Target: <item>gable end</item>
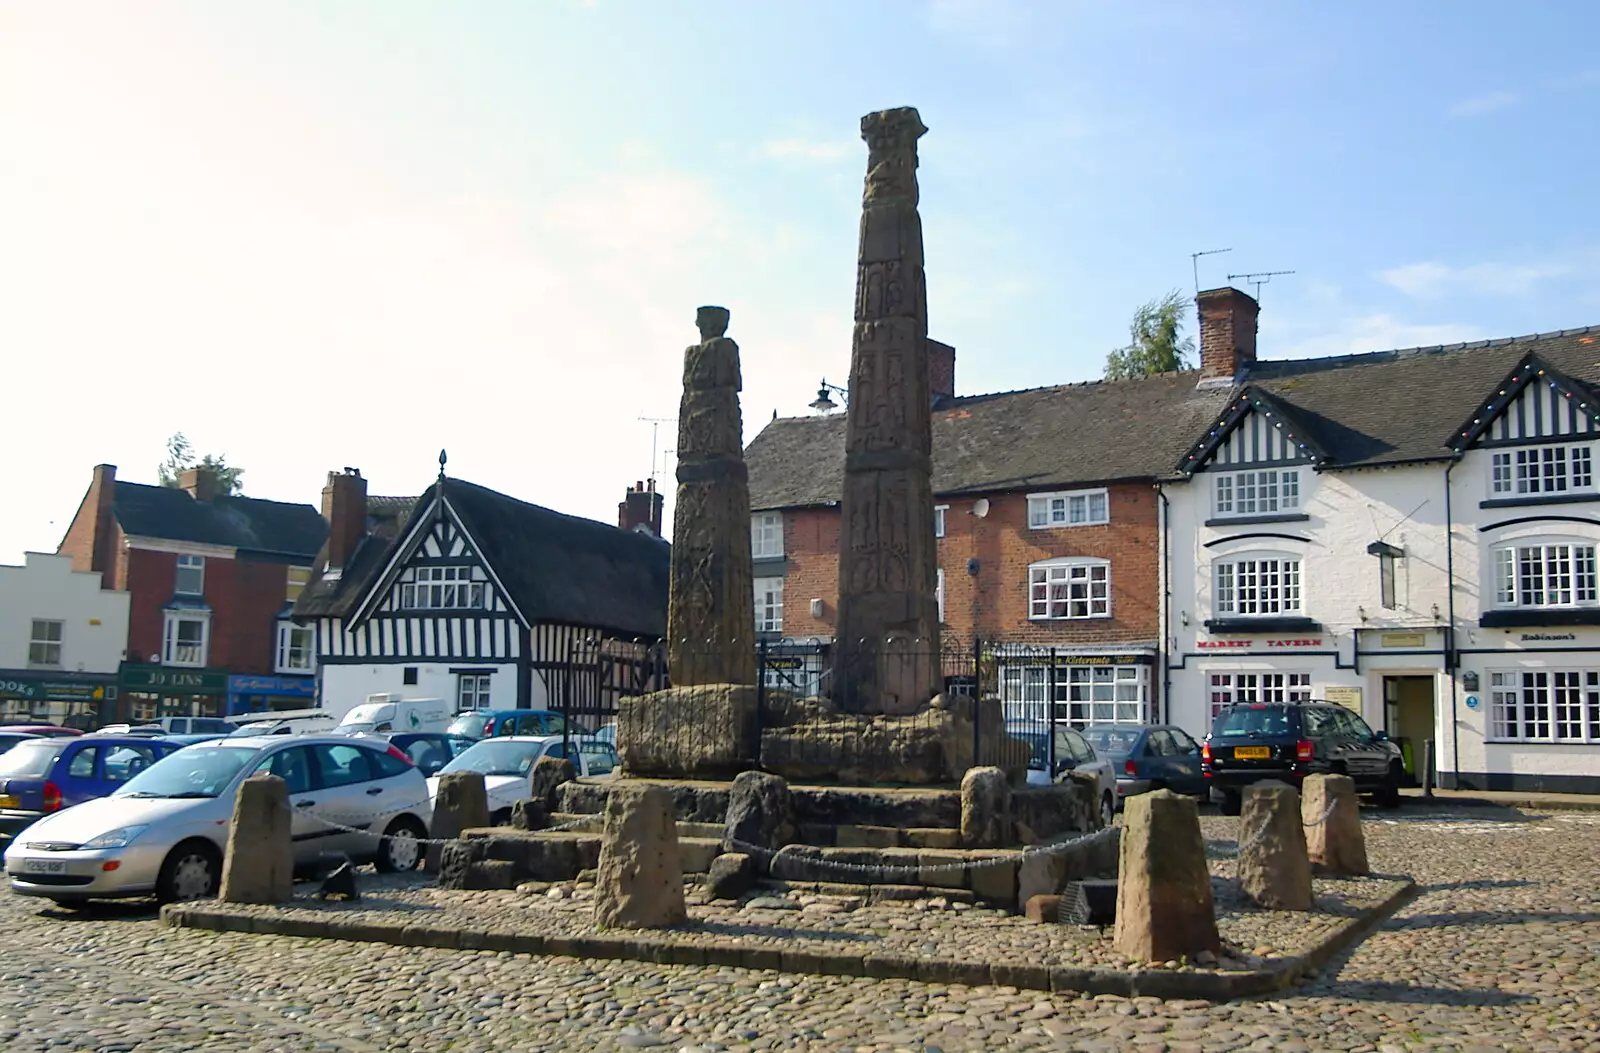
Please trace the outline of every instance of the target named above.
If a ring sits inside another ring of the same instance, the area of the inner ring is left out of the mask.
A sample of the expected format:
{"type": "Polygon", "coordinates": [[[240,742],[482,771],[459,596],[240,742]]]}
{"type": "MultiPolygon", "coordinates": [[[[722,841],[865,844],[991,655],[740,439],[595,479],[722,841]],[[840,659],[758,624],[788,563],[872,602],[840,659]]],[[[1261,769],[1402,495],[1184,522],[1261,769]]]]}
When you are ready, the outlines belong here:
{"type": "Polygon", "coordinates": [[[1277,399],[1255,388],[1245,387],[1230,402],[1222,415],[1199,442],[1194,445],[1177,467],[1177,471],[1187,476],[1213,465],[1220,467],[1290,464],[1320,464],[1329,458],[1303,426],[1299,425],[1291,411],[1277,399]]]}
{"type": "Polygon", "coordinates": [[[1459,453],[1471,446],[1514,445],[1578,440],[1600,436],[1600,394],[1552,367],[1535,354],[1528,353],[1494,391],[1481,408],[1459,426],[1446,445],[1459,453]]]}

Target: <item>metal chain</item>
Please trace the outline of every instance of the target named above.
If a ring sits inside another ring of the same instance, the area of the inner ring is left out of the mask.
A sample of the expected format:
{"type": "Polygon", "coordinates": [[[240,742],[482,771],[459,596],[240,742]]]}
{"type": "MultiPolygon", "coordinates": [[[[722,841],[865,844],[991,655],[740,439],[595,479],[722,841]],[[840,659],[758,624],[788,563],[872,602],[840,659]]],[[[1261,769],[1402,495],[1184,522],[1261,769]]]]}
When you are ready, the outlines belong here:
{"type": "MultiPolygon", "coordinates": [[[[293,808],[286,803],[281,807],[292,816],[305,816],[339,831],[364,835],[376,839],[380,839],[385,835],[380,832],[374,832],[370,827],[352,826],[308,810],[293,808]]],[[[594,814],[551,827],[529,832],[548,833],[565,832],[601,820],[603,815],[594,814]]],[[[403,806],[389,806],[371,813],[367,818],[375,818],[416,809],[417,803],[403,806]]],[[[457,842],[459,838],[424,838],[414,839],[421,845],[443,845],[457,842]]]]}
{"type": "MultiPolygon", "coordinates": [[[[1265,838],[1272,817],[1270,815],[1264,818],[1259,828],[1250,836],[1238,841],[1234,850],[1222,858],[1236,858],[1241,857],[1265,838]]],[[[1330,818],[1340,802],[1340,798],[1333,798],[1320,817],[1310,822],[1302,822],[1302,827],[1309,829],[1322,825],[1330,818]]]]}

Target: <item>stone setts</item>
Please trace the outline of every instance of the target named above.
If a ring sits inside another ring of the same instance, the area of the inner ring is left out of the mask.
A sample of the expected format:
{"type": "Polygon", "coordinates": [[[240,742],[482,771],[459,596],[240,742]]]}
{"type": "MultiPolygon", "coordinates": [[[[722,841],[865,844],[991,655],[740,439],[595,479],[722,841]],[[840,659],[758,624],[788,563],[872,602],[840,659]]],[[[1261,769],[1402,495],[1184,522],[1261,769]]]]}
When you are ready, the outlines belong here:
{"type": "Polygon", "coordinates": [[[997,848],[1010,846],[1014,837],[1014,823],[1012,819],[1010,787],[1005,772],[997,767],[974,767],[966,772],[960,784],[961,802],[961,833],[964,846],[970,848],[997,848]]]}
{"type": "Polygon", "coordinates": [[[1308,857],[1320,873],[1362,876],[1370,873],[1354,782],[1346,775],[1311,775],[1302,784],[1302,820],[1305,825],[1308,857]]]}
{"type": "MultiPolygon", "coordinates": [[[[485,779],[481,772],[448,772],[440,775],[430,830],[430,840],[458,839],[465,830],[489,826],[490,819],[485,779]]],[[[431,844],[426,847],[424,866],[426,872],[435,873],[439,870],[442,845],[431,844]]]]}
{"type": "Polygon", "coordinates": [[[1295,788],[1279,781],[1271,780],[1254,784],[1245,791],[1240,823],[1241,841],[1238,858],[1238,879],[1241,890],[1256,904],[1267,909],[1304,911],[1313,909],[1312,875],[1301,811],[1301,800],[1295,788]]]}
{"type": "Polygon", "coordinates": [[[222,870],[219,897],[225,902],[245,904],[266,904],[286,902],[293,898],[293,860],[291,821],[286,784],[282,778],[271,775],[254,775],[244,780],[237,791],[222,870]]]}
{"type": "Polygon", "coordinates": [[[620,787],[608,799],[597,877],[594,918],[602,928],[666,928],[687,920],[681,860],[671,794],[660,787],[620,787]]]}
{"type": "Polygon", "coordinates": [[[1164,788],[1127,799],[1120,845],[1115,945],[1124,955],[1146,962],[1161,962],[1221,951],[1212,888],[1196,802],[1164,788]]]}
{"type": "Polygon", "coordinates": [[[709,684],[682,686],[619,700],[616,750],[622,770],[630,777],[678,777],[690,779],[726,778],[754,766],[758,752],[757,725],[757,690],[749,685],[709,684]]]}

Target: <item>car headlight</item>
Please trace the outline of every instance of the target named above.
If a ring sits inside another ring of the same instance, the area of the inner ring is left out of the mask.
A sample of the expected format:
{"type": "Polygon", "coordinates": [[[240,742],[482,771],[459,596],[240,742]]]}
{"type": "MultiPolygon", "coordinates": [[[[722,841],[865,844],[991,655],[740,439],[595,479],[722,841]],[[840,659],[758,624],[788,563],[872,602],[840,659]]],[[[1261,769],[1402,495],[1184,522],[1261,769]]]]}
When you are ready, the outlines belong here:
{"type": "Polygon", "coordinates": [[[86,842],[80,847],[85,850],[117,849],[125,847],[148,828],[148,824],[129,826],[113,829],[86,842]]]}

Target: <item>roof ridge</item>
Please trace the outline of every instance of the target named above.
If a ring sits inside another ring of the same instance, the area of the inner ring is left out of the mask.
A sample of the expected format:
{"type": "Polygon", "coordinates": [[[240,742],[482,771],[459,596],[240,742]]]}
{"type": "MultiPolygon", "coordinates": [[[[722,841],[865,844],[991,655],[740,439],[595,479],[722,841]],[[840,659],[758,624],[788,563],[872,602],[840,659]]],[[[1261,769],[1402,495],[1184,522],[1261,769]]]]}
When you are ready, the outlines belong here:
{"type": "Polygon", "coordinates": [[[1426,345],[1296,359],[1273,359],[1257,360],[1256,365],[1299,365],[1313,363],[1337,364],[1361,359],[1374,360],[1387,357],[1391,358],[1497,347],[1505,347],[1527,342],[1534,342],[1600,332],[1600,323],[1587,326],[1505,337],[1494,337],[1448,344],[1426,345]]]}

